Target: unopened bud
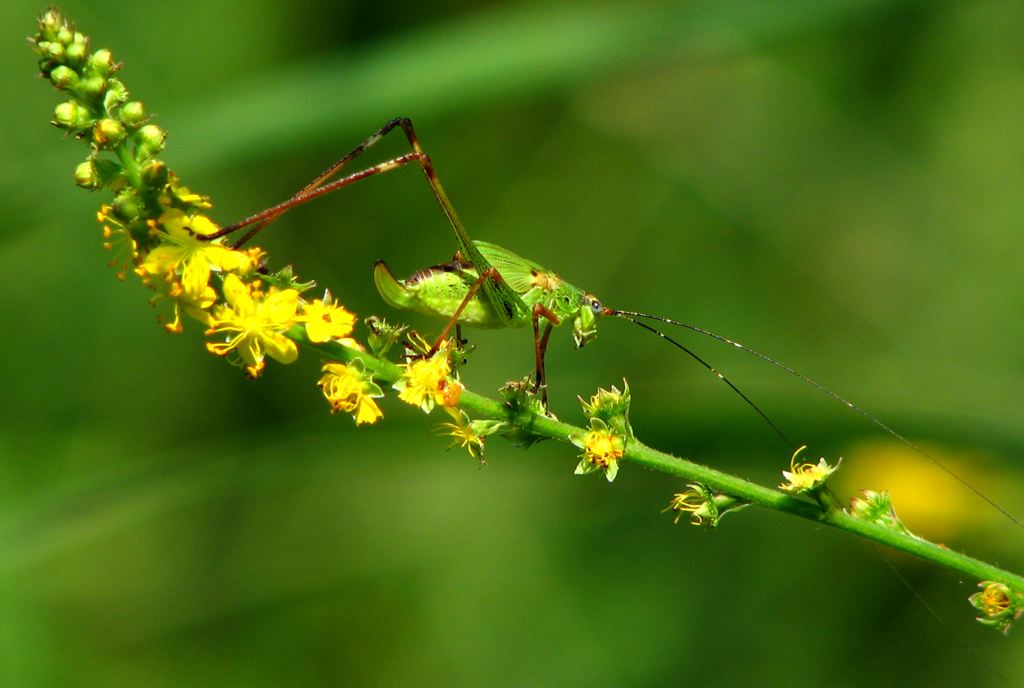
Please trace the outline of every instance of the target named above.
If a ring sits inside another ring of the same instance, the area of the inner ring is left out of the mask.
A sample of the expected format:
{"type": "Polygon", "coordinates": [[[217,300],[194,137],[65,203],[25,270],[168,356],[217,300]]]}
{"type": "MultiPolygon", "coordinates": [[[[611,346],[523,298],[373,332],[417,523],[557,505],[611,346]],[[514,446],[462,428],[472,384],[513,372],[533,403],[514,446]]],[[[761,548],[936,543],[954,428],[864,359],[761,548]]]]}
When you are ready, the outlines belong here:
{"type": "Polygon", "coordinates": [[[100,49],[91,55],[89,61],[89,65],[97,75],[104,77],[109,77],[116,69],[112,54],[108,49],[100,49]]]}
{"type": "Polygon", "coordinates": [[[63,62],[65,55],[65,49],[63,44],[55,41],[42,44],[40,44],[40,48],[45,56],[50,59],[57,62],[63,62]]]}
{"type": "Polygon", "coordinates": [[[133,193],[122,192],[113,202],[112,207],[114,213],[118,219],[126,223],[130,222],[138,218],[140,211],[138,200],[133,193]]]}
{"type": "Polygon", "coordinates": [[[54,113],[54,124],[59,127],[68,129],[77,128],[83,124],[82,120],[87,116],[86,110],[72,100],[58,104],[55,108],[54,113]]]}
{"type": "Polygon", "coordinates": [[[149,187],[159,189],[166,185],[169,177],[169,172],[166,164],[160,161],[152,160],[143,165],[141,176],[142,182],[149,187]]]}
{"type": "Polygon", "coordinates": [[[74,181],[79,186],[88,189],[94,189],[100,186],[100,179],[95,166],[92,160],[88,160],[79,164],[76,168],[74,174],[74,181]]]}
{"type": "Polygon", "coordinates": [[[160,152],[163,148],[166,137],[166,133],[157,125],[150,124],[143,127],[137,132],[136,137],[137,145],[138,149],[137,158],[141,160],[151,157],[160,152]]]}
{"type": "Polygon", "coordinates": [[[72,68],[61,65],[53,69],[50,75],[50,79],[53,85],[59,89],[66,89],[74,85],[78,82],[78,76],[72,68]]]}
{"type": "Polygon", "coordinates": [[[65,45],[71,44],[74,38],[74,34],[68,26],[64,25],[57,31],[56,40],[65,45]]]}
{"type": "Polygon", "coordinates": [[[55,39],[63,24],[63,19],[59,11],[54,8],[50,8],[39,18],[40,31],[43,36],[51,40],[55,39]]]}
{"type": "Polygon", "coordinates": [[[90,97],[98,97],[107,89],[107,79],[97,76],[81,79],[80,86],[81,92],[90,97]]]}
{"type": "Polygon", "coordinates": [[[126,125],[130,127],[136,126],[145,121],[145,111],[142,103],[138,101],[131,101],[124,104],[119,111],[121,121],[126,125]]]}
{"type": "Polygon", "coordinates": [[[124,137],[125,133],[123,125],[116,120],[109,118],[104,118],[95,125],[93,133],[93,139],[98,145],[116,144],[124,137]]]}
{"type": "Polygon", "coordinates": [[[71,66],[79,67],[83,64],[88,52],[88,44],[75,42],[68,46],[65,52],[67,61],[71,66]]]}

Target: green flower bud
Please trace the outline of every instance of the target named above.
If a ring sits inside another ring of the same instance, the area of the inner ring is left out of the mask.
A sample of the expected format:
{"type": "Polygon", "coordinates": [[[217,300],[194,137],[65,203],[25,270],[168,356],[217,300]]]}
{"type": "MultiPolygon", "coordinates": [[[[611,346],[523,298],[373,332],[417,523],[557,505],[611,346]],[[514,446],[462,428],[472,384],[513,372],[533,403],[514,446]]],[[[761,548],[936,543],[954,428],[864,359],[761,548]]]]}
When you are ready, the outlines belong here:
{"type": "Polygon", "coordinates": [[[89,67],[98,75],[102,77],[108,77],[116,71],[117,66],[114,62],[111,51],[105,49],[99,49],[89,57],[89,67]]]}
{"type": "Polygon", "coordinates": [[[130,127],[134,127],[143,123],[146,118],[143,103],[136,101],[131,101],[124,104],[119,111],[120,118],[123,123],[130,127]]]}
{"type": "Polygon", "coordinates": [[[101,77],[91,77],[80,80],[80,89],[83,94],[89,97],[98,97],[103,94],[107,87],[107,80],[101,77]]]}
{"type": "Polygon", "coordinates": [[[136,133],[137,155],[136,157],[141,160],[151,157],[163,150],[166,134],[162,129],[156,125],[151,124],[143,127],[136,133]]]}
{"type": "Polygon", "coordinates": [[[83,63],[88,53],[88,46],[84,43],[76,43],[71,44],[66,50],[66,59],[69,64],[76,67],[80,67],[83,63]]]}
{"type": "Polygon", "coordinates": [[[113,211],[118,219],[126,223],[130,223],[139,217],[140,213],[140,207],[138,199],[133,191],[126,191],[117,196],[112,204],[113,211]]]}
{"type": "Polygon", "coordinates": [[[67,89],[72,87],[79,82],[79,77],[72,68],[61,65],[53,69],[50,75],[50,79],[53,85],[59,89],[67,89]]]}
{"type": "Polygon", "coordinates": [[[104,118],[94,126],[93,137],[94,142],[101,146],[118,143],[125,135],[125,131],[123,125],[116,120],[109,118],[104,118]]]}
{"type": "Polygon", "coordinates": [[[57,62],[63,62],[65,55],[65,49],[62,43],[54,42],[49,42],[40,45],[40,47],[46,57],[57,62]],[[42,48],[44,44],[46,48],[42,48]]]}
{"type": "Polygon", "coordinates": [[[55,8],[50,8],[39,18],[40,33],[43,37],[53,41],[56,38],[57,34],[63,26],[63,18],[59,11],[55,8]]]}
{"type": "Polygon", "coordinates": [[[68,101],[59,104],[55,107],[54,114],[54,124],[59,127],[69,129],[75,129],[86,125],[88,121],[88,111],[73,101],[68,101]]]}
{"type": "Polygon", "coordinates": [[[160,189],[167,184],[169,177],[169,172],[166,164],[160,161],[152,160],[144,165],[141,172],[141,179],[144,184],[152,188],[160,189]]]}
{"type": "Polygon", "coordinates": [[[68,45],[72,43],[74,38],[74,34],[70,28],[65,24],[57,31],[56,38],[57,41],[64,45],[68,45]]]}
{"type": "Polygon", "coordinates": [[[87,46],[89,41],[87,36],[80,32],[75,32],[73,39],[73,44],[82,44],[87,46]]]}
{"type": "Polygon", "coordinates": [[[74,174],[74,181],[79,186],[88,189],[94,189],[100,187],[100,178],[95,166],[91,159],[79,164],[76,168],[74,174]]]}

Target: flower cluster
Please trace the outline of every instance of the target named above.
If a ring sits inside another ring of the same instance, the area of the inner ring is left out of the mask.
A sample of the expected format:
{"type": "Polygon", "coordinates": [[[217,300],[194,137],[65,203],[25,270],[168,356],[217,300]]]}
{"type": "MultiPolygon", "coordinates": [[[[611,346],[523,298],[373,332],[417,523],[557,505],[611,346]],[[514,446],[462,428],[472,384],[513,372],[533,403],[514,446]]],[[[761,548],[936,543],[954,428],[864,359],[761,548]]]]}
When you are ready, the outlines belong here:
{"type": "Polygon", "coordinates": [[[609,482],[613,482],[618,472],[619,460],[624,456],[628,443],[634,436],[628,418],[630,395],[628,384],[624,380],[624,387],[622,391],[613,386],[611,390],[599,389],[588,402],[580,398],[581,405],[590,422],[588,431],[581,436],[570,437],[572,443],[584,450],[574,473],[581,475],[601,471],[609,482]]]}
{"type": "MultiPolygon", "coordinates": [[[[163,307],[159,319],[170,333],[183,331],[185,316],[202,324],[208,337],[207,350],[239,366],[254,378],[264,371],[267,357],[286,364],[297,359],[296,332],[313,345],[336,343],[352,351],[362,348],[351,339],[356,317],[334,301],[329,292],[321,299],[305,299],[302,294],[314,285],[298,283],[288,268],[271,274],[266,268],[263,250],[228,245],[219,225],[208,216],[209,200],[181,185],[177,176],[157,157],[165,147],[166,133],[150,121],[142,102],[131,100],[126,86],[115,76],[120,67],[107,49],[92,51],[87,37],[76,30],[55,8],[40,16],[37,33],[30,39],[40,57],[38,65],[42,75],[68,97],[54,109],[54,125],[89,143],[89,156],[75,169],[75,183],[90,190],[107,188],[114,199],[99,210],[104,247],[113,254],[111,262],[121,280],[133,272],[154,293],[153,304],[163,307]]],[[[382,395],[365,367],[353,366],[342,371],[328,365],[320,384],[333,410],[353,413],[357,424],[374,422],[381,414],[373,399],[382,395]]]]}

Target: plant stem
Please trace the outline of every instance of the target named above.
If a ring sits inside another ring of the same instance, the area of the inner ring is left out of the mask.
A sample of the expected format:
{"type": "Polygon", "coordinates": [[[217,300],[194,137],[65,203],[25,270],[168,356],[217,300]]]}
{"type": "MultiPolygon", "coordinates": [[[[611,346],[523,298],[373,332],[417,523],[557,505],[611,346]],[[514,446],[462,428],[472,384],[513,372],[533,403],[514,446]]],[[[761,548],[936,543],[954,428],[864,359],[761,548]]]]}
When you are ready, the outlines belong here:
{"type": "MultiPolygon", "coordinates": [[[[702,483],[713,490],[761,507],[785,513],[833,527],[979,579],[1003,582],[1018,590],[1024,590],[1024,577],[918,537],[851,516],[846,511],[837,508],[827,509],[819,504],[656,450],[637,440],[628,443],[623,459],[659,472],[702,483]]],[[[524,410],[512,417],[506,404],[464,389],[458,406],[474,417],[510,421],[532,435],[567,442],[587,431],[582,428],[524,410]]],[[[349,361],[361,359],[380,381],[392,383],[401,378],[402,370],[395,364],[335,343],[313,344],[308,341],[302,328],[297,326],[287,334],[301,344],[334,358],[349,361]]]]}

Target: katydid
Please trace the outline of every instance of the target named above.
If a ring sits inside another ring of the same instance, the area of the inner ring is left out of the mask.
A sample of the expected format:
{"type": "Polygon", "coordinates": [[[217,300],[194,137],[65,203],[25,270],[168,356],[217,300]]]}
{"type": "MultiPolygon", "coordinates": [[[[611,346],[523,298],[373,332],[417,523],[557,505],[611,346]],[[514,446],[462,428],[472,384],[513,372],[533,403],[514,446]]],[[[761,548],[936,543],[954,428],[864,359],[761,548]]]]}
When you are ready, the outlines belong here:
{"type": "Polygon", "coordinates": [[[415,163],[420,166],[453,232],[459,249],[452,261],[419,270],[405,280],[397,280],[382,260],[374,265],[374,282],[383,299],[393,307],[422,312],[448,321],[428,353],[434,353],[446,340],[453,326],[464,324],[487,328],[522,327],[531,323],[534,337],[535,368],[534,387],[547,405],[544,355],[552,328],[571,320],[573,339],[578,349],[596,337],[599,316],[621,317],[665,339],[721,379],[765,420],[774,432],[793,450],[796,446],[749,397],[714,367],[684,345],[644,321],[657,321],[689,330],[738,348],[796,377],[863,416],[869,422],[923,456],[1023,529],[1023,523],[920,447],[859,406],[789,366],[736,341],[697,326],[661,316],[606,307],[595,295],[571,284],[552,271],[495,244],[471,239],[443,188],[429,156],[425,153],[409,118],[397,118],[390,121],[288,199],[203,238],[211,240],[249,228],[233,245],[239,248],[287,210],[359,181],[415,163]],[[397,127],[404,132],[412,151],[331,181],[343,168],[397,127]]]}

